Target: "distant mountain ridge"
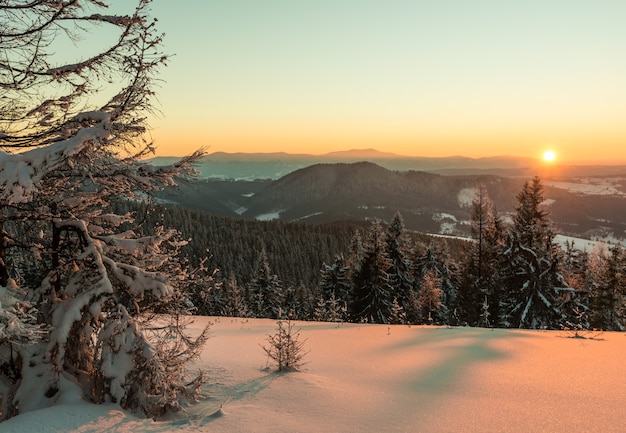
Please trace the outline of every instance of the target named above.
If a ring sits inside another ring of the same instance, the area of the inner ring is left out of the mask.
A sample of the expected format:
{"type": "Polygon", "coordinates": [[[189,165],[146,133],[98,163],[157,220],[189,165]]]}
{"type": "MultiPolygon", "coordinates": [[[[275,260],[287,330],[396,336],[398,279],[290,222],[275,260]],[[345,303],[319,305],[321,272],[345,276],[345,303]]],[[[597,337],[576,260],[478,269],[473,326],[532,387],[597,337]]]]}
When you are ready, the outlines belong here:
{"type": "MultiPolygon", "coordinates": [[[[342,221],[366,221],[374,218],[389,222],[397,210],[401,212],[408,228],[429,233],[468,235],[472,200],[479,184],[485,184],[498,210],[505,215],[514,211],[517,195],[530,176],[505,177],[486,174],[455,176],[443,175],[421,171],[400,171],[390,170],[372,162],[314,164],[295,171],[276,180],[239,181],[210,179],[190,184],[162,196],[167,201],[189,207],[231,217],[263,220],[276,219],[287,222],[324,223],[342,221]]],[[[614,178],[570,178],[544,182],[552,218],[562,233],[587,238],[613,235],[626,239],[626,222],[623,217],[626,206],[626,175],[614,178]],[[580,193],[595,183],[599,193],[580,193]]]]}
{"type": "MultiPolygon", "coordinates": [[[[548,166],[536,159],[505,155],[477,158],[461,156],[435,157],[414,157],[379,151],[375,149],[352,149],[352,150],[332,152],[322,155],[300,154],[292,154],[284,152],[262,153],[241,153],[215,152],[206,156],[198,163],[197,168],[203,178],[247,180],[262,179],[278,179],[294,171],[316,164],[372,162],[390,170],[401,171],[422,171],[447,175],[473,175],[488,174],[511,177],[541,175],[546,173],[550,175],[575,176],[626,175],[626,166],[548,166]]],[[[156,165],[168,165],[180,159],[176,157],[156,157],[149,160],[156,165]]]]}
{"type": "MultiPolygon", "coordinates": [[[[366,161],[375,163],[388,169],[401,171],[416,170],[434,172],[450,171],[459,174],[473,172],[490,172],[506,175],[521,175],[531,167],[537,166],[537,159],[509,156],[499,156],[484,158],[473,158],[460,156],[440,157],[414,157],[379,151],[375,149],[351,149],[351,150],[331,152],[323,155],[301,154],[292,154],[283,152],[263,153],[240,153],[214,152],[203,158],[197,167],[203,178],[234,179],[277,179],[299,169],[315,164],[324,163],[346,163],[366,161]]],[[[179,159],[174,157],[156,157],[150,160],[156,165],[170,164],[179,159]]]]}
{"type": "Polygon", "coordinates": [[[321,156],[331,158],[362,159],[366,159],[370,158],[374,159],[393,158],[409,158],[409,157],[393,153],[385,152],[380,151],[372,148],[366,149],[353,149],[341,151],[336,151],[327,153],[321,156]]]}

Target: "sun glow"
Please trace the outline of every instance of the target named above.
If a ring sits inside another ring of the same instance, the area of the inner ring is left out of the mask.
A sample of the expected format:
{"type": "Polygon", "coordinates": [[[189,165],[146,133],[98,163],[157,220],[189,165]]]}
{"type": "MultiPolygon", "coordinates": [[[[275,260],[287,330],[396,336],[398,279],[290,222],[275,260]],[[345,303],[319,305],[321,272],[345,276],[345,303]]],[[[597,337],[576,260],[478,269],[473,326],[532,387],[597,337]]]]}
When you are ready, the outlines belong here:
{"type": "Polygon", "coordinates": [[[551,162],[555,160],[556,158],[556,154],[554,151],[550,150],[546,150],[543,154],[543,157],[544,161],[549,162],[551,162]]]}

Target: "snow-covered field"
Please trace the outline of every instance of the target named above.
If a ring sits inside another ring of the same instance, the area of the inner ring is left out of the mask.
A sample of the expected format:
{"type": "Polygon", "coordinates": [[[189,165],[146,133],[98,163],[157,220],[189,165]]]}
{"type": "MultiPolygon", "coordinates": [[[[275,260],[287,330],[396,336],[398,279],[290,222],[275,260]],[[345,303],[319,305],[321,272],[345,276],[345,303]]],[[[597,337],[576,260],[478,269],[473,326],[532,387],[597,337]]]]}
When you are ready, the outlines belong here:
{"type": "Polygon", "coordinates": [[[204,400],[187,408],[186,412],[160,421],[137,418],[112,405],[96,406],[68,398],[65,404],[21,415],[0,425],[1,433],[48,432],[92,433],[97,432],[216,432],[605,432],[623,432],[626,419],[626,334],[605,332],[592,339],[572,338],[567,332],[553,331],[491,330],[486,329],[317,323],[297,322],[295,326],[309,351],[302,372],[279,374],[266,370],[266,357],[259,344],[264,344],[267,335],[275,333],[276,321],[259,319],[197,318],[198,329],[208,320],[212,320],[212,336],[198,365],[210,374],[204,400]]]}
{"type": "Polygon", "coordinates": [[[576,194],[589,195],[618,196],[622,196],[626,195],[623,191],[623,185],[624,179],[619,177],[611,178],[591,177],[593,178],[587,178],[573,179],[569,182],[563,182],[550,180],[544,181],[544,185],[569,191],[576,194]]]}

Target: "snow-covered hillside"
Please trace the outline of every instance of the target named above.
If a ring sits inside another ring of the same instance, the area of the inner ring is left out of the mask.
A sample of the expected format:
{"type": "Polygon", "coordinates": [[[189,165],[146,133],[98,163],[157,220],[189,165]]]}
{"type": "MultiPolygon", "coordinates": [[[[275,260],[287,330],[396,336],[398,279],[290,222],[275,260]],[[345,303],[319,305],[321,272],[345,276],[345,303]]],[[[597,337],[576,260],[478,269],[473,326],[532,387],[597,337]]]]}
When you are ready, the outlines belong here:
{"type": "Polygon", "coordinates": [[[419,432],[622,432],[626,415],[626,380],[623,363],[626,358],[626,334],[605,332],[590,339],[573,338],[565,331],[534,331],[320,323],[297,322],[308,353],[302,373],[277,374],[267,370],[265,355],[259,344],[264,344],[267,335],[275,332],[276,324],[273,320],[217,318],[197,318],[197,330],[208,320],[213,320],[212,335],[198,364],[211,376],[205,390],[206,399],[188,408],[186,412],[158,421],[137,418],[112,405],[95,406],[68,398],[63,405],[21,415],[0,425],[2,433],[45,432],[97,433],[176,432],[419,432]]]}

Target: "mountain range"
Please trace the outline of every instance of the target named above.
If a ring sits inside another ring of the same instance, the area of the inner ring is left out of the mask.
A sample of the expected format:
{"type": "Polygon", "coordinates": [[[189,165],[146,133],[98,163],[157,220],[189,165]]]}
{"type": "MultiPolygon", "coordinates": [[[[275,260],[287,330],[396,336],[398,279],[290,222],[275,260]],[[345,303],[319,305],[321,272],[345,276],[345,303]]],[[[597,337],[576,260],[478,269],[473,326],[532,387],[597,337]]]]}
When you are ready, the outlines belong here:
{"type": "MultiPolygon", "coordinates": [[[[322,155],[279,153],[235,153],[217,152],[206,155],[198,164],[197,168],[202,178],[247,180],[262,179],[278,179],[296,170],[320,163],[349,163],[365,161],[372,162],[390,170],[401,171],[415,170],[448,175],[479,174],[491,174],[503,176],[531,176],[538,173],[555,172],[568,176],[593,176],[613,174],[622,174],[626,172],[626,166],[588,165],[564,166],[544,163],[537,159],[503,155],[491,157],[473,158],[462,156],[436,157],[414,157],[379,151],[374,149],[353,149],[353,150],[333,152],[322,155]]],[[[179,161],[179,157],[156,157],[151,160],[155,165],[166,165],[179,161]]]]}
{"type": "MultiPolygon", "coordinates": [[[[209,178],[181,185],[179,189],[166,191],[159,197],[164,201],[224,216],[261,220],[274,219],[312,223],[370,220],[374,218],[389,221],[398,210],[403,215],[407,228],[424,232],[457,235],[468,235],[470,227],[471,203],[479,184],[485,185],[498,210],[505,219],[514,211],[517,195],[525,182],[535,174],[539,174],[545,186],[546,204],[560,233],[589,239],[607,237],[626,238],[626,168],[622,168],[622,174],[577,176],[559,171],[548,176],[540,173],[506,176],[491,174],[490,169],[481,174],[462,174],[448,175],[416,170],[392,170],[377,163],[362,161],[358,162],[319,163],[295,170],[277,179],[234,180],[209,178]]],[[[501,170],[520,171],[514,167],[501,170]]]]}

